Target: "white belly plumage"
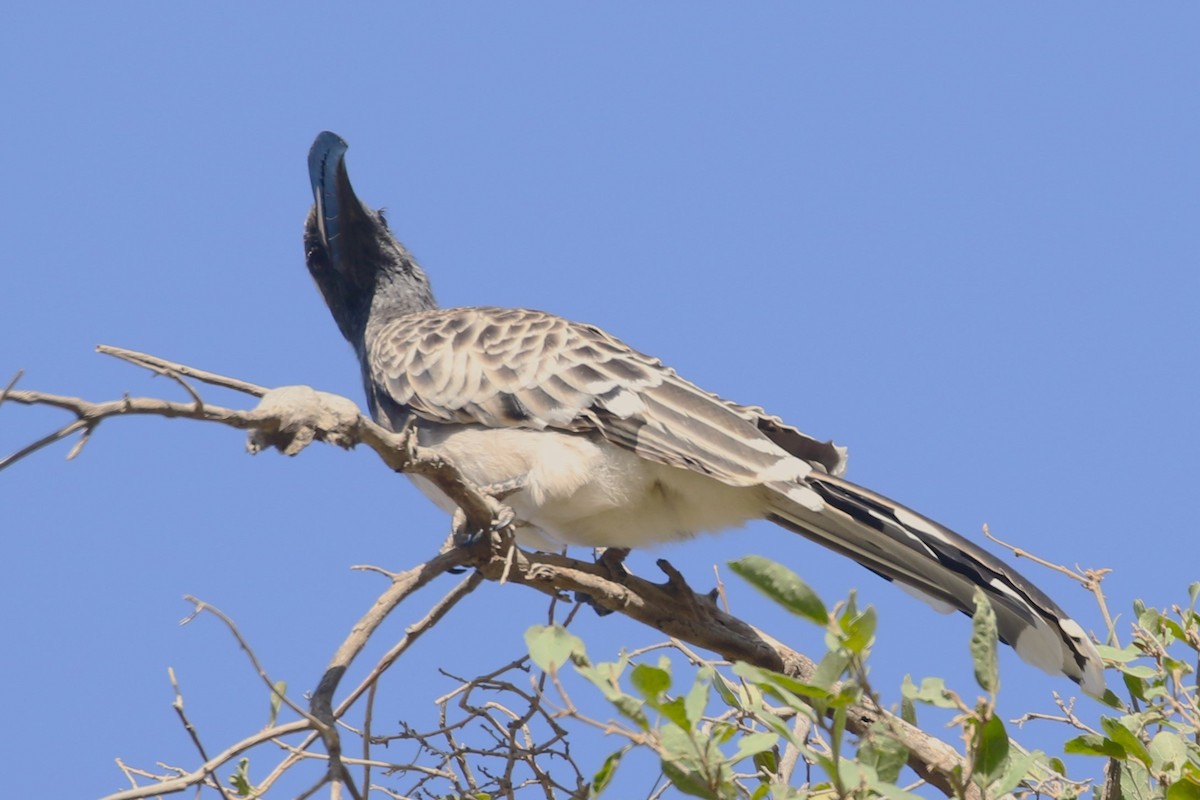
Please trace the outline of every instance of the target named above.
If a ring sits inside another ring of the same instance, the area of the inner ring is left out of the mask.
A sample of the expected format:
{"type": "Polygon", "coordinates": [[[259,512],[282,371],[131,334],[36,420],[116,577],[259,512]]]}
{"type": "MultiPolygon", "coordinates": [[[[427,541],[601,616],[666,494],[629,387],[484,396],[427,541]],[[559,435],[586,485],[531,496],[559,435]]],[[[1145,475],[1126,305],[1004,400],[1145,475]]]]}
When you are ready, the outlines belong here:
{"type": "MultiPolygon", "coordinates": [[[[697,534],[738,526],[763,513],[761,487],[733,487],[695,472],[652,463],[627,450],[604,441],[551,430],[498,429],[475,426],[431,426],[420,431],[420,443],[450,458],[469,481],[485,486],[523,478],[526,486],[503,500],[524,524],[517,529],[517,540],[524,545],[555,551],[565,545],[597,547],[636,547],[688,538],[697,534]]],[[[414,475],[413,482],[441,508],[452,513],[455,505],[426,479],[414,475]]]]}

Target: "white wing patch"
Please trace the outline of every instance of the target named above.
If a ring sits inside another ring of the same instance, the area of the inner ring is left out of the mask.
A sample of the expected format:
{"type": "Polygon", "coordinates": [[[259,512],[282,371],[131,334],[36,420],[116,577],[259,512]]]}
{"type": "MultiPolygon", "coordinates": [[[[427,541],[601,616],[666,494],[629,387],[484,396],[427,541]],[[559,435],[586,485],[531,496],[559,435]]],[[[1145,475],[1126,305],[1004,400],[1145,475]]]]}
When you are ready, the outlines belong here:
{"type": "Polygon", "coordinates": [[[907,594],[925,603],[938,613],[949,614],[958,610],[957,606],[947,601],[935,597],[914,586],[898,579],[893,581],[893,584],[897,586],[907,594]]]}
{"type": "Polygon", "coordinates": [[[1013,646],[1017,653],[1024,661],[1050,673],[1056,673],[1063,669],[1064,645],[1059,635],[1042,618],[1037,618],[1035,623],[1024,628],[1018,636],[1013,646]]]}
{"type": "Polygon", "coordinates": [[[647,409],[645,404],[637,394],[630,391],[622,390],[609,399],[606,399],[605,404],[606,409],[619,418],[626,419],[647,413],[647,409]]]}
{"type": "Polygon", "coordinates": [[[925,518],[912,512],[906,508],[898,505],[893,510],[896,519],[903,525],[931,536],[942,542],[947,540],[938,527],[925,518]]]}
{"type": "Polygon", "coordinates": [[[811,511],[819,513],[825,509],[825,504],[823,499],[814,491],[806,486],[801,485],[797,485],[788,488],[785,493],[788,498],[811,511]]]}

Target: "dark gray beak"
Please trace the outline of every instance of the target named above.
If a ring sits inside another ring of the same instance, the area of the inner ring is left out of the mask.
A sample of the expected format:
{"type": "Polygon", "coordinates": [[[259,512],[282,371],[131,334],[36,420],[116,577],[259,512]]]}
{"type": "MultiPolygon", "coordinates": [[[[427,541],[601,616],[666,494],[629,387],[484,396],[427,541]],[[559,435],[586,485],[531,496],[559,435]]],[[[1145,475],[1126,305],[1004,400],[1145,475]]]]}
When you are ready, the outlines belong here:
{"type": "Polygon", "coordinates": [[[308,161],[310,177],[316,208],[316,223],[332,266],[340,272],[346,271],[339,242],[348,226],[351,217],[355,214],[363,215],[362,207],[350,183],[344,157],[349,145],[340,137],[326,130],[317,136],[310,150],[308,161]]]}

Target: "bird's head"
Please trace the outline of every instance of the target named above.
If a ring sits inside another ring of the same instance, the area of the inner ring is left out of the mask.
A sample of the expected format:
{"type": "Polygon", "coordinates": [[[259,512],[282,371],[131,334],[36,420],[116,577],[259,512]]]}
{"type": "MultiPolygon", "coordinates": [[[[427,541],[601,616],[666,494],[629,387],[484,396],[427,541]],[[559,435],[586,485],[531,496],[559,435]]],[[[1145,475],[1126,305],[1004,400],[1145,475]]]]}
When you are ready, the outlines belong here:
{"type": "Polygon", "coordinates": [[[350,182],[345,163],[347,143],[336,134],[327,131],[319,134],[311,147],[307,163],[315,202],[306,219],[304,242],[307,266],[343,334],[356,348],[360,347],[368,319],[396,316],[436,307],[427,277],[413,257],[391,232],[382,212],[369,208],[358,199],[350,182]]]}

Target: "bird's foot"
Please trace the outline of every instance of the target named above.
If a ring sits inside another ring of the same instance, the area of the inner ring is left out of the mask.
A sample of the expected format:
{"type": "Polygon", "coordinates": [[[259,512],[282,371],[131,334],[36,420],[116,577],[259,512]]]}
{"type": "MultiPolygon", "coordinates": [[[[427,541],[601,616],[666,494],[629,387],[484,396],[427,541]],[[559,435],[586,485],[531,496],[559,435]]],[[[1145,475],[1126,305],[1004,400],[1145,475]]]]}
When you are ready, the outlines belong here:
{"type": "Polygon", "coordinates": [[[521,475],[517,477],[479,487],[480,491],[484,494],[488,495],[499,501],[503,501],[510,496],[528,487],[528,476],[521,475]]]}
{"type": "Polygon", "coordinates": [[[606,569],[609,579],[621,584],[630,573],[624,565],[624,561],[630,553],[630,548],[613,547],[603,548],[596,559],[596,564],[606,569]]]}
{"type": "Polygon", "coordinates": [[[607,608],[599,604],[591,594],[581,591],[576,591],[573,593],[574,601],[579,605],[585,605],[591,607],[597,616],[603,617],[614,613],[612,609],[607,608]]]}
{"type": "MultiPolygon", "coordinates": [[[[607,572],[607,578],[615,583],[623,584],[630,573],[625,567],[623,562],[630,552],[629,548],[610,547],[601,549],[594,562],[607,572]]],[[[583,592],[575,592],[575,600],[578,604],[591,606],[598,616],[606,616],[614,611],[598,604],[591,595],[583,592]]]]}
{"type": "Polygon", "coordinates": [[[470,527],[465,512],[460,508],[455,509],[452,519],[452,533],[454,545],[458,547],[468,547],[479,542],[487,535],[500,532],[513,525],[516,521],[515,513],[509,506],[497,503],[495,514],[487,530],[470,527]]]}

